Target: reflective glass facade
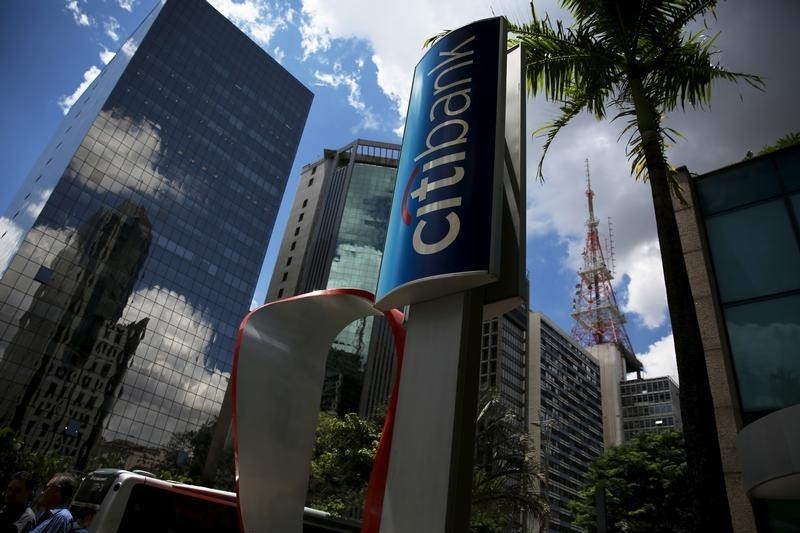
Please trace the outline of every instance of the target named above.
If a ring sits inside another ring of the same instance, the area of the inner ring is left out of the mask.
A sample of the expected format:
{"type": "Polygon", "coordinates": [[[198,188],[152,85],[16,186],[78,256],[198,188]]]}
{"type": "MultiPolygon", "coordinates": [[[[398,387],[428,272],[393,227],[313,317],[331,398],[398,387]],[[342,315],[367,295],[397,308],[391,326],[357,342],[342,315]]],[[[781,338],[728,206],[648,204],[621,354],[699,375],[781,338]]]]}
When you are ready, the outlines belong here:
{"type": "MultiPolygon", "coordinates": [[[[375,292],[384,247],[399,155],[399,145],[363,140],[358,140],[338,150],[326,150],[323,159],[304,167],[267,296],[267,302],[320,289],[357,288],[375,292]]],[[[328,360],[322,402],[323,408],[340,412],[359,412],[365,415],[385,405],[389,394],[394,354],[392,337],[383,319],[371,317],[354,322],[345,328],[334,342],[328,360]]]]}
{"type": "Polygon", "coordinates": [[[745,423],[770,412],[800,403],[800,261],[800,148],[794,147],[698,177],[695,181],[700,215],[703,219],[719,301],[721,305],[743,416],[745,423]]]}
{"type": "Polygon", "coordinates": [[[13,424],[31,450],[56,449],[83,462],[99,442],[150,451],[164,445],[174,433],[193,429],[217,414],[228,382],[236,330],[250,303],[275,218],[313,95],[207,3],[171,0],[157,7],[72,109],[2,222],[0,269],[0,424],[13,424]]]}

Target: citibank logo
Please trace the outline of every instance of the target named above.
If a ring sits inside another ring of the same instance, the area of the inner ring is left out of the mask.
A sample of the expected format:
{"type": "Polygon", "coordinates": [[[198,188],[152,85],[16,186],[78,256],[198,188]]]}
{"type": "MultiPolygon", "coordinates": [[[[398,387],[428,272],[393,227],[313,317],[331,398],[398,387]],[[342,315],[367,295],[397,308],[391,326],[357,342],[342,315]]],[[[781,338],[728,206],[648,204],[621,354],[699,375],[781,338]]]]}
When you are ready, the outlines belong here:
{"type": "Polygon", "coordinates": [[[471,105],[471,67],[474,50],[465,48],[476,39],[473,34],[451,50],[439,52],[442,61],[427,73],[428,78],[438,72],[432,85],[434,100],[428,113],[429,122],[433,125],[427,134],[425,149],[414,158],[416,165],[406,185],[402,202],[402,221],[407,226],[415,222],[412,243],[415,252],[422,255],[429,255],[443,251],[454,242],[460,233],[461,225],[460,211],[462,200],[459,186],[465,174],[463,163],[466,158],[466,151],[444,154],[445,149],[468,143],[469,122],[463,117],[471,105]],[[442,217],[447,224],[447,232],[438,240],[431,240],[425,229],[432,217],[442,217]],[[439,176],[442,172],[440,166],[450,170],[449,175],[435,179],[425,175],[435,168],[439,176]],[[420,204],[413,216],[408,209],[409,196],[420,204]],[[418,188],[411,190],[419,174],[421,160],[427,160],[422,166],[422,176],[418,188]],[[428,199],[428,193],[441,189],[447,194],[436,194],[440,199],[433,201],[428,199]],[[422,218],[428,214],[427,220],[422,218]]]}

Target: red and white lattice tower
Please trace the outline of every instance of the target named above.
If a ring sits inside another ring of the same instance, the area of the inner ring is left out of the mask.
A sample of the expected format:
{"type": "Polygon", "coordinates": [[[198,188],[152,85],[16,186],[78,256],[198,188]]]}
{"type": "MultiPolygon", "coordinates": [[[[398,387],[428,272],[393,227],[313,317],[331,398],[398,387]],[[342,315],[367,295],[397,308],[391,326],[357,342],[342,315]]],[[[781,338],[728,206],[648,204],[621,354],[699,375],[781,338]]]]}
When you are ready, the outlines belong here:
{"type": "Polygon", "coordinates": [[[619,309],[612,284],[613,274],[606,262],[600,242],[598,227],[600,223],[595,216],[593,203],[594,193],[591,188],[588,158],[586,164],[587,189],[586,194],[588,205],[589,217],[586,223],[586,240],[583,254],[583,266],[579,273],[579,282],[576,286],[572,317],[576,320],[571,333],[584,347],[607,343],[615,343],[631,357],[635,354],[625,328],[626,318],[619,309]]]}

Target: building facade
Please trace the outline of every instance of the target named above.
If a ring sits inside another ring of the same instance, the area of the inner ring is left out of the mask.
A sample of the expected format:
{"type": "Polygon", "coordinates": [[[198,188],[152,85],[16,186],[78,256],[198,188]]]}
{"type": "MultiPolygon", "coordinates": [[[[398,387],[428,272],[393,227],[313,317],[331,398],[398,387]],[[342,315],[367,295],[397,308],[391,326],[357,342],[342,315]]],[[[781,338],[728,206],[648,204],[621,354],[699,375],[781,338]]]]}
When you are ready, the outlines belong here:
{"type": "Polygon", "coordinates": [[[600,370],[598,362],[570,335],[560,329],[542,313],[531,312],[529,316],[529,351],[530,369],[528,373],[529,409],[528,417],[531,436],[547,478],[546,495],[551,508],[548,531],[583,531],[572,524],[573,516],[566,506],[577,497],[590,463],[604,452],[600,370]]]}
{"type": "Polygon", "coordinates": [[[678,385],[669,377],[652,378],[628,380],[620,383],[622,414],[622,424],[624,441],[630,440],[633,435],[640,432],[659,432],[673,430],[681,430],[682,426],[678,385]]]}
{"type": "Polygon", "coordinates": [[[800,147],[795,146],[694,177],[685,168],[679,169],[678,177],[687,194],[688,206],[673,201],[700,329],[716,418],[725,481],[733,525],[736,531],[797,531],[800,523],[800,417],[800,215],[800,147]]]}
{"type": "Polygon", "coordinates": [[[195,429],[217,415],[230,373],[235,333],[250,304],[275,218],[312,99],[309,91],[206,2],[160,2],[74,105],[3,218],[0,243],[0,425],[11,424],[31,451],[55,450],[69,455],[82,465],[98,443],[148,450],[165,446],[174,434],[195,429]]]}
{"type": "MultiPolygon", "coordinates": [[[[350,287],[375,292],[385,242],[400,150],[400,145],[364,140],[357,140],[338,150],[325,150],[321,160],[304,166],[267,294],[267,302],[316,290],[350,287]]],[[[334,343],[327,363],[322,407],[339,413],[354,412],[368,415],[385,406],[390,392],[394,361],[394,346],[391,333],[383,318],[368,317],[354,322],[342,331],[334,343]]]]}

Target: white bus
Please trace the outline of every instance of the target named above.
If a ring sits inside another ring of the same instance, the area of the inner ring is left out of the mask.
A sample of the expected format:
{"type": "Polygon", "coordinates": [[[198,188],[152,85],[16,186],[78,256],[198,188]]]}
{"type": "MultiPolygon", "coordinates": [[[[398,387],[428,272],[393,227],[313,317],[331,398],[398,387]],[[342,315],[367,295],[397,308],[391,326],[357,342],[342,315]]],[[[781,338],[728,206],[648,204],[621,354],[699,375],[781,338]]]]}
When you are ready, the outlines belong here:
{"type": "MultiPolygon", "coordinates": [[[[73,512],[77,517],[93,510],[95,514],[88,528],[90,533],[196,533],[200,532],[229,533],[240,533],[235,493],[158,479],[147,473],[137,471],[131,472],[114,469],[101,469],[88,474],[79,486],[72,503],[73,512]]],[[[333,518],[330,514],[305,507],[303,533],[354,532],[360,531],[360,523],[333,518]]]]}

